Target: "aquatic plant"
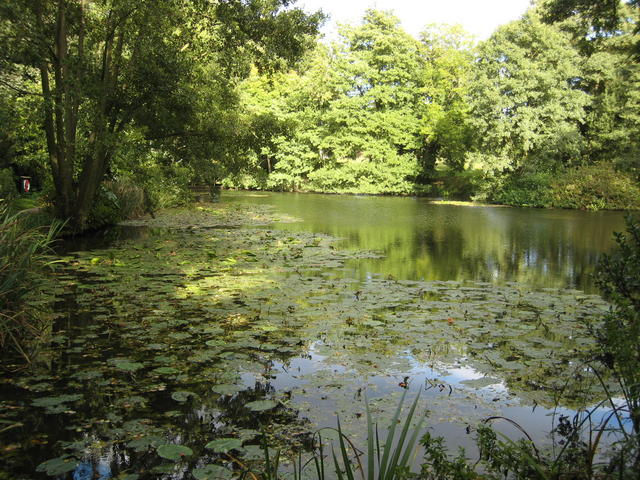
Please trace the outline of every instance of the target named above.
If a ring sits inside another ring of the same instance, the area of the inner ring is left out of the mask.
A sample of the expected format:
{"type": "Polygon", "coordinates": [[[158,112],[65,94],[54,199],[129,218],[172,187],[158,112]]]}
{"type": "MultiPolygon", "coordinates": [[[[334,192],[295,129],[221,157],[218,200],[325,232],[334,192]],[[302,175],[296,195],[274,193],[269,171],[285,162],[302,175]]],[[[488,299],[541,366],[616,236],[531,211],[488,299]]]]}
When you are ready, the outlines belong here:
{"type": "Polygon", "coordinates": [[[41,329],[34,320],[34,313],[24,308],[24,301],[29,292],[33,292],[33,285],[30,280],[34,270],[47,263],[45,255],[50,248],[62,226],[60,222],[54,222],[46,229],[27,226],[21,213],[10,213],[5,206],[0,211],[0,351],[10,346],[26,358],[30,357],[25,349],[25,340],[32,339],[38,335],[41,329]]]}
{"type": "MultiPolygon", "coordinates": [[[[367,443],[366,452],[362,452],[345,433],[338,417],[336,429],[329,427],[318,430],[314,435],[314,445],[311,458],[304,462],[300,452],[296,458],[292,459],[294,480],[301,479],[310,465],[314,466],[317,480],[333,478],[340,480],[353,480],[358,476],[363,480],[395,480],[410,477],[411,462],[416,451],[419,436],[426,416],[421,416],[415,425],[413,421],[420,397],[419,392],[413,401],[405,418],[401,420],[402,409],[406,395],[405,390],[388,425],[386,437],[381,445],[377,423],[372,418],[368,403],[366,402],[367,443]],[[337,435],[337,439],[330,443],[331,457],[329,463],[334,469],[329,471],[326,459],[325,446],[322,435],[322,431],[330,431],[337,435]],[[367,463],[365,470],[361,458],[364,454],[367,463]],[[401,425],[401,430],[397,433],[398,425],[401,425]]],[[[281,453],[278,449],[273,457],[269,452],[267,443],[263,434],[263,445],[264,464],[258,476],[266,480],[276,480],[284,477],[279,470],[281,453]]]]}

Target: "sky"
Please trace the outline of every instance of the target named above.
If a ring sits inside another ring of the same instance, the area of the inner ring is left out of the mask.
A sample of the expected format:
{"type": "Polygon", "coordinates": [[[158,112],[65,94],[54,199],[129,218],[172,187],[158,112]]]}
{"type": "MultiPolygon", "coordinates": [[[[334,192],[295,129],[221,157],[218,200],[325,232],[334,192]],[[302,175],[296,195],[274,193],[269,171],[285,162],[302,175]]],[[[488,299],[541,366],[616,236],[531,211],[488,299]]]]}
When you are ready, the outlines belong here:
{"type": "Polygon", "coordinates": [[[307,11],[322,10],[331,17],[322,30],[325,35],[333,39],[336,35],[336,23],[359,23],[365,10],[369,8],[375,8],[381,10],[393,10],[396,16],[400,18],[403,28],[409,33],[416,36],[422,31],[425,25],[433,23],[461,24],[467,32],[475,36],[476,40],[483,40],[489,37],[498,26],[521,17],[530,4],[532,0],[298,0],[295,5],[301,7],[307,11]]]}

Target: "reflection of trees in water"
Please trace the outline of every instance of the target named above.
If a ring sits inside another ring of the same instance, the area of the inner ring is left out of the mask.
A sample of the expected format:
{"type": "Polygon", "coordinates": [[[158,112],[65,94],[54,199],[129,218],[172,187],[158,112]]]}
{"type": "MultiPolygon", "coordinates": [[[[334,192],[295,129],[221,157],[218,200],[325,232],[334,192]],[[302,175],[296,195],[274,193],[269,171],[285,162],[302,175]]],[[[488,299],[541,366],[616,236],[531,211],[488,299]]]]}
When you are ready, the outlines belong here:
{"type": "MultiPolygon", "coordinates": [[[[590,276],[602,252],[610,249],[613,230],[623,229],[622,215],[616,212],[590,212],[489,207],[472,207],[430,204],[427,200],[411,198],[366,197],[291,194],[270,194],[261,200],[302,219],[304,223],[281,226],[286,229],[325,232],[344,239],[348,247],[383,251],[386,259],[359,261],[361,280],[369,273],[391,274],[398,279],[508,281],[516,281],[539,287],[559,287],[572,286],[593,291],[593,284],[590,276]]],[[[231,201],[243,201],[242,195],[230,196],[231,201]]]]}

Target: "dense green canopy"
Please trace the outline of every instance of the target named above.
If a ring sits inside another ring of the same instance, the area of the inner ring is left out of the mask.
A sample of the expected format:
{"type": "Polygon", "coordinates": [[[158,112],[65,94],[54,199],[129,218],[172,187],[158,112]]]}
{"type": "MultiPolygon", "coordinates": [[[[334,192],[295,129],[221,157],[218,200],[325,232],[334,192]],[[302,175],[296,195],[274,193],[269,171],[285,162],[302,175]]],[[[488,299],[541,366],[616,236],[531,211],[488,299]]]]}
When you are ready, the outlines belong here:
{"type": "Polygon", "coordinates": [[[391,12],[366,10],[360,25],[342,25],[339,40],[330,44],[315,37],[322,14],[306,14],[287,0],[211,1],[161,0],[10,0],[0,8],[0,36],[4,47],[0,59],[0,149],[2,197],[16,175],[31,175],[53,201],[60,217],[72,218],[78,229],[107,222],[127,204],[134,204],[132,182],[144,188],[136,197],[156,206],[181,202],[189,184],[225,181],[228,185],[300,191],[413,194],[480,199],[519,205],[583,208],[639,208],[638,161],[640,130],[639,66],[632,53],[638,44],[638,2],[632,1],[551,0],[538,2],[521,19],[502,26],[487,40],[476,44],[459,26],[427,25],[418,39],[408,35],[391,12]]]}

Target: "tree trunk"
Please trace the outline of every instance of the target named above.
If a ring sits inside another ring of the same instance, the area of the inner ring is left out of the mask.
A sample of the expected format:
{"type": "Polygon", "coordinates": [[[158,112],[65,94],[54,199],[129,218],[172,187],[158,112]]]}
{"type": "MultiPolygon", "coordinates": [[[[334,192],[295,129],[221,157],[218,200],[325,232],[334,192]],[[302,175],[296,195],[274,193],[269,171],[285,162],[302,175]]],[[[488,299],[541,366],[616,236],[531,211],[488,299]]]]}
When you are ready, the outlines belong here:
{"type": "Polygon", "coordinates": [[[56,19],[55,57],[53,62],[55,83],[54,97],[55,111],[55,120],[57,147],[57,157],[59,180],[55,183],[60,186],[57,192],[59,213],[64,218],[72,217],[74,199],[73,190],[73,158],[69,158],[67,147],[68,132],[64,131],[69,127],[70,118],[65,118],[68,111],[68,87],[66,83],[68,81],[67,44],[66,0],[59,0],[56,19]]]}

